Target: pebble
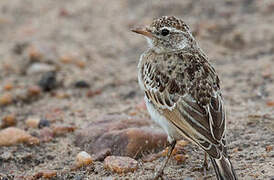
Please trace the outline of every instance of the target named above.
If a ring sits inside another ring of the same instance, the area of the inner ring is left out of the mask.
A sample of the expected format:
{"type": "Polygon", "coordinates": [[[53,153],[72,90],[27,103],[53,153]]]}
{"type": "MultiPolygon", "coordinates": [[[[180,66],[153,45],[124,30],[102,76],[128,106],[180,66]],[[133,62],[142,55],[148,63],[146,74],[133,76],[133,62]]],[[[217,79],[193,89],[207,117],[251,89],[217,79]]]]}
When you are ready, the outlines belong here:
{"type": "Polygon", "coordinates": [[[55,71],[57,69],[53,66],[45,63],[34,63],[32,64],[31,64],[27,70],[26,74],[27,73],[29,75],[34,75],[44,73],[51,71],[55,71]]]}
{"type": "Polygon", "coordinates": [[[41,48],[33,45],[32,44],[29,48],[28,46],[28,55],[30,60],[33,61],[37,61],[41,60],[44,56],[42,52],[41,53],[41,48]]]}
{"type": "Polygon", "coordinates": [[[42,89],[43,91],[48,92],[54,89],[55,87],[56,89],[57,83],[56,76],[56,72],[51,71],[49,72],[44,73],[38,84],[42,89]]]}
{"type": "Polygon", "coordinates": [[[266,152],[269,152],[273,150],[273,146],[269,145],[267,146],[266,147],[266,152]]]}
{"type": "Polygon", "coordinates": [[[27,178],[28,179],[34,180],[42,178],[47,179],[51,179],[56,177],[57,175],[57,171],[55,170],[45,170],[41,171],[35,174],[31,177],[27,178]]]}
{"type": "Polygon", "coordinates": [[[42,128],[40,131],[39,139],[43,142],[47,142],[51,141],[54,137],[64,135],[70,132],[73,132],[76,128],[75,126],[71,126],[57,125],[58,126],[46,127],[42,128]]]}
{"type": "Polygon", "coordinates": [[[45,127],[49,127],[50,125],[50,124],[49,120],[45,119],[41,119],[38,124],[38,128],[41,129],[45,127]]]}
{"type": "Polygon", "coordinates": [[[42,177],[46,179],[50,179],[56,177],[57,175],[57,171],[55,170],[45,170],[40,173],[42,173],[42,177]]]}
{"type": "Polygon", "coordinates": [[[30,134],[23,130],[14,127],[10,127],[5,129],[4,129],[0,131],[0,146],[8,146],[15,145],[21,143],[33,144],[37,144],[39,143],[39,139],[30,135],[30,134]]]}
{"type": "Polygon", "coordinates": [[[11,83],[6,83],[8,84],[5,84],[3,88],[5,91],[9,91],[13,89],[14,87],[15,86],[11,83]]]}
{"type": "Polygon", "coordinates": [[[76,132],[75,144],[83,149],[85,149],[88,153],[93,154],[104,151],[106,149],[110,149],[112,155],[124,156],[128,156],[133,158],[142,157],[143,152],[147,152],[156,151],[161,149],[166,146],[167,142],[167,136],[165,132],[161,129],[157,127],[154,128],[150,126],[151,121],[144,119],[136,117],[123,115],[109,115],[101,117],[93,122],[87,127],[76,132]]]}
{"type": "Polygon", "coordinates": [[[188,156],[186,155],[180,154],[178,154],[174,156],[174,158],[177,162],[177,165],[184,163],[188,158],[188,156]]]}
{"type": "Polygon", "coordinates": [[[49,45],[51,44],[43,43],[44,44],[38,43],[33,43],[27,47],[27,51],[26,53],[30,62],[35,62],[33,63],[42,62],[48,62],[54,64],[55,59],[57,59],[58,58],[55,46],[49,45]]]}
{"type": "Polygon", "coordinates": [[[41,95],[40,94],[41,92],[41,88],[39,86],[35,85],[34,86],[30,86],[28,89],[28,94],[30,97],[35,96],[41,95]]]}
{"type": "Polygon", "coordinates": [[[79,67],[80,68],[84,68],[86,65],[85,61],[81,60],[79,60],[79,57],[72,55],[63,55],[65,56],[61,56],[60,59],[61,62],[67,64],[73,64],[79,67]]]}
{"type": "Polygon", "coordinates": [[[40,122],[40,118],[38,117],[29,117],[25,122],[28,127],[33,128],[38,128],[40,122]]]}
{"type": "Polygon", "coordinates": [[[96,90],[91,90],[87,91],[86,96],[90,98],[96,96],[96,95],[100,95],[102,92],[102,90],[100,89],[96,90]]]}
{"type": "Polygon", "coordinates": [[[267,103],[267,106],[272,107],[270,106],[274,106],[274,101],[267,101],[266,105],[267,103]]]}
{"type": "Polygon", "coordinates": [[[56,98],[61,99],[66,99],[70,97],[70,95],[68,93],[64,92],[56,92],[55,95],[56,98]]]}
{"type": "Polygon", "coordinates": [[[53,127],[52,126],[54,136],[59,136],[64,135],[70,132],[74,132],[76,130],[76,126],[71,126],[61,125],[57,125],[53,127]]]}
{"type": "Polygon", "coordinates": [[[121,142],[123,142],[123,138],[127,139],[128,143],[126,147],[125,148],[125,155],[135,158],[135,157],[139,157],[142,155],[141,152],[152,151],[161,149],[166,146],[167,142],[167,137],[165,133],[161,129],[155,128],[145,127],[141,127],[143,128],[129,128],[123,131],[122,130],[121,142]]]}
{"type": "Polygon", "coordinates": [[[1,95],[0,96],[0,106],[3,106],[11,104],[13,102],[13,98],[11,94],[9,93],[5,93],[1,95]]]}
{"type": "Polygon", "coordinates": [[[93,161],[91,155],[84,151],[82,151],[78,153],[76,157],[76,166],[79,167],[86,166],[93,163],[93,161]]]}
{"type": "Polygon", "coordinates": [[[104,167],[109,170],[116,173],[121,173],[134,172],[138,167],[138,162],[135,160],[129,157],[117,156],[109,156],[105,158],[104,163],[104,167]]]}
{"type": "Polygon", "coordinates": [[[80,60],[76,59],[74,62],[75,65],[82,69],[85,68],[86,64],[85,61],[80,60]]]}
{"type": "Polygon", "coordinates": [[[89,88],[90,86],[86,81],[82,80],[75,82],[74,86],[77,88],[89,88]]]}
{"type": "Polygon", "coordinates": [[[70,64],[74,62],[74,58],[73,57],[68,55],[63,55],[65,56],[61,56],[60,59],[61,62],[66,64],[70,64]]]}
{"type": "Polygon", "coordinates": [[[15,115],[11,114],[4,116],[2,120],[1,126],[0,127],[3,128],[10,127],[11,126],[15,126],[17,122],[15,115]]]}

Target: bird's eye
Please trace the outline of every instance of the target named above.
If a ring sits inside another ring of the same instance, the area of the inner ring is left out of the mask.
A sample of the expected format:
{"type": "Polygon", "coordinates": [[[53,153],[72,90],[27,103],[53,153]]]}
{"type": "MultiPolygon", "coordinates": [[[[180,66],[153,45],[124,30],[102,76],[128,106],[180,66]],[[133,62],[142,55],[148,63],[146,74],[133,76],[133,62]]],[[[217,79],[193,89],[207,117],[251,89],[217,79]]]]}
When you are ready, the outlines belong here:
{"type": "Polygon", "coordinates": [[[163,29],[162,28],[161,33],[162,36],[166,36],[171,32],[167,29],[163,29]]]}

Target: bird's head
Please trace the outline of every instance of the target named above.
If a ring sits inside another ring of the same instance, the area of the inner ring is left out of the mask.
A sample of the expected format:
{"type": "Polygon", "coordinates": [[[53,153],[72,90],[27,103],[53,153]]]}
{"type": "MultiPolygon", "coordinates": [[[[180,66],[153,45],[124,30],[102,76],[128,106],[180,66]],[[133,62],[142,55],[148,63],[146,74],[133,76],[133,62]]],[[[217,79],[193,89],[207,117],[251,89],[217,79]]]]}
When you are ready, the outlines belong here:
{"type": "Polygon", "coordinates": [[[140,27],[142,28],[136,28],[132,30],[134,32],[143,35],[147,39],[149,46],[157,52],[160,53],[176,51],[181,50],[188,48],[190,48],[197,44],[196,43],[196,42],[190,31],[188,26],[180,19],[173,16],[164,16],[162,17],[154,20],[150,26],[140,27]]]}

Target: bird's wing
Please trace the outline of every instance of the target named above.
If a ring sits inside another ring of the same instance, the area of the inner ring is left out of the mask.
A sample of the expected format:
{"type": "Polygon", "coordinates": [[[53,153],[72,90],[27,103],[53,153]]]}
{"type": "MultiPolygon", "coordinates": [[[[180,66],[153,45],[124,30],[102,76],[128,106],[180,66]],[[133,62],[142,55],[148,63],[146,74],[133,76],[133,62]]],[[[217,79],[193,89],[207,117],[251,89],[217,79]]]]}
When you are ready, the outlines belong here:
{"type": "MultiPolygon", "coordinates": [[[[191,89],[197,93],[189,92],[192,91],[188,89],[174,76],[176,78],[169,77],[164,73],[162,73],[153,65],[147,62],[143,66],[143,78],[145,93],[147,98],[154,106],[161,113],[176,127],[179,133],[191,139],[204,149],[210,155],[215,158],[219,158],[221,154],[226,154],[225,141],[225,111],[220,91],[218,89],[210,88],[211,91],[202,91],[203,87],[197,85],[197,90],[191,89]],[[205,96],[208,100],[204,103],[200,103],[205,96]]],[[[209,82],[204,84],[208,87],[215,83],[209,81],[209,82]]]]}

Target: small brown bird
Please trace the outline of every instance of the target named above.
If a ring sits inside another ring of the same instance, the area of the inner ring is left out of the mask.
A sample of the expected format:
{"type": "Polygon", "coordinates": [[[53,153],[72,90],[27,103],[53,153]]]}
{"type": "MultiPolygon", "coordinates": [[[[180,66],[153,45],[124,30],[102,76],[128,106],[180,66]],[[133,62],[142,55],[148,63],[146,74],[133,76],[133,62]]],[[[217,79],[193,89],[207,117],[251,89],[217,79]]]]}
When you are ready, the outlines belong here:
{"type": "Polygon", "coordinates": [[[157,179],[161,176],[166,165],[175,146],[176,142],[184,137],[201,147],[210,157],[216,173],[217,179],[222,180],[236,180],[237,176],[230,161],[227,153],[225,132],[226,124],[225,110],[222,95],[219,84],[219,78],[214,69],[210,64],[207,57],[199,47],[189,28],[182,20],[173,16],[169,17],[165,16],[155,20],[150,26],[131,30],[134,32],[143,35],[147,40],[150,48],[142,54],[138,66],[138,78],[141,88],[145,94],[145,100],[147,108],[153,120],[157,122],[165,131],[168,135],[168,140],[171,146],[167,158],[154,178],[157,179]]]}

